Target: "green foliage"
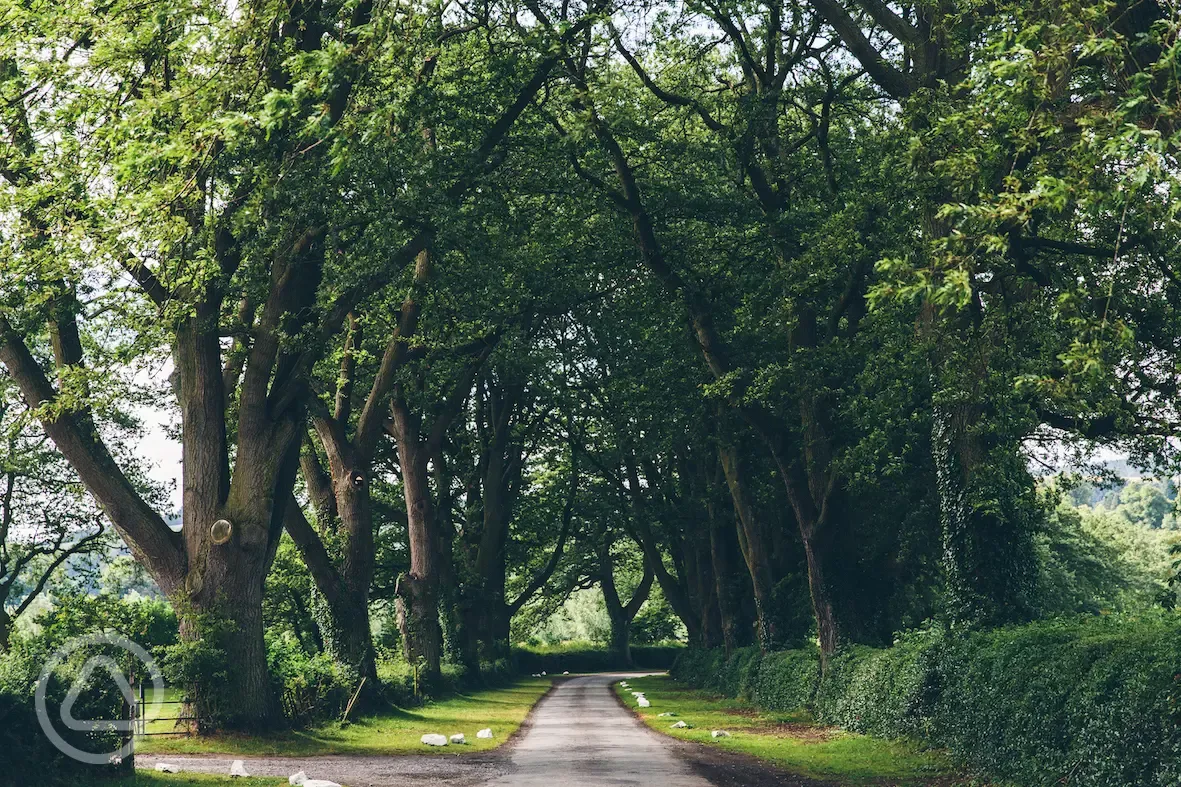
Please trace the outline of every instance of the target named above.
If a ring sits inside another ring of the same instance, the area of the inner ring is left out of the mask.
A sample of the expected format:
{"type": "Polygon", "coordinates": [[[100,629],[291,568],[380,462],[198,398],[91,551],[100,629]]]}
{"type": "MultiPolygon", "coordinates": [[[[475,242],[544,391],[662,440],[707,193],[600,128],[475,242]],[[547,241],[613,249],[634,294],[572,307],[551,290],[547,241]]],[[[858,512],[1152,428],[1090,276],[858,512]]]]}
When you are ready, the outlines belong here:
{"type": "Polygon", "coordinates": [[[723,697],[714,692],[699,690],[662,675],[630,679],[628,688],[616,687],[619,698],[654,731],[694,743],[752,755],[788,769],[794,778],[805,777],[825,784],[856,785],[898,785],[959,784],[947,754],[915,742],[857,734],[820,724],[803,712],[779,712],[739,699],[723,697]],[[644,691],[651,704],[649,708],[639,708],[629,690],[644,691]],[[671,730],[665,712],[672,712],[691,727],[671,730]],[[712,738],[711,729],[733,731],[730,737],[712,738]]]}
{"type": "MultiPolygon", "coordinates": [[[[529,646],[514,648],[513,658],[517,671],[524,674],[537,674],[544,672],[550,675],[559,675],[567,671],[574,673],[601,672],[628,669],[629,665],[620,663],[605,649],[588,642],[567,642],[559,645],[545,646],[529,646]]],[[[669,668],[685,650],[682,645],[632,646],[633,668],[661,670],[669,668]]]]}
{"type": "MultiPolygon", "coordinates": [[[[6,763],[7,778],[15,784],[45,783],[66,786],[80,783],[108,769],[79,763],[60,752],[43,732],[34,706],[34,694],[48,655],[61,644],[53,636],[18,638],[0,660],[0,750],[6,763]]],[[[76,731],[59,724],[56,712],[81,676],[80,669],[85,660],[101,653],[122,664],[127,655],[120,650],[81,648],[60,664],[47,678],[46,701],[50,721],[58,733],[67,743],[87,752],[115,751],[123,742],[114,730],[76,731]]],[[[105,669],[96,669],[80,688],[73,712],[75,719],[121,719],[124,697],[105,669]]]]}
{"type": "Polygon", "coordinates": [[[267,647],[267,659],[275,695],[279,700],[284,719],[293,726],[307,726],[313,722],[331,718],[339,718],[360,680],[325,653],[309,655],[292,635],[268,636],[267,647]]]}
{"type": "Polygon", "coordinates": [[[1165,584],[1169,574],[1167,554],[1173,535],[1170,531],[1151,530],[1103,508],[1075,507],[1063,502],[1052,511],[1036,540],[1040,566],[1037,600],[1038,612],[1044,616],[1082,612],[1135,611],[1147,609],[1168,592],[1165,584]]]}
{"type": "Polygon", "coordinates": [[[918,738],[951,750],[955,755],[991,776],[1029,785],[1044,784],[1049,776],[1082,785],[1130,784],[1163,787],[1181,779],[1181,681],[1176,670],[1181,661],[1181,622],[1174,615],[1138,618],[1086,618],[1052,621],[952,637],[934,629],[907,634],[887,650],[852,646],[833,657],[821,681],[817,653],[805,650],[760,655],[754,651],[726,657],[718,651],[685,651],[672,670],[672,677],[733,696],[745,695],[755,704],[783,712],[808,707],[819,720],[875,735],[918,738]]]}
{"type": "Polygon", "coordinates": [[[76,592],[54,598],[54,605],[38,617],[35,622],[40,630],[33,640],[47,652],[60,646],[70,639],[94,633],[113,633],[121,635],[148,649],[173,645],[178,639],[178,619],[171,606],[163,600],[151,599],[123,599],[106,593],[94,596],[76,592]]]}

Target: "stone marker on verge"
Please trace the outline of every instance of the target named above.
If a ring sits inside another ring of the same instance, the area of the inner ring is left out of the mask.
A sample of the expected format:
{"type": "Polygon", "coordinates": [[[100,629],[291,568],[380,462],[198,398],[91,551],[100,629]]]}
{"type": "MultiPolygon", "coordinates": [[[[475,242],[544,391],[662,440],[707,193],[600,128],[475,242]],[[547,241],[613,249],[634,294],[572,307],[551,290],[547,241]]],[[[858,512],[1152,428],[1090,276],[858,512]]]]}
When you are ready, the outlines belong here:
{"type": "Polygon", "coordinates": [[[233,778],[246,777],[250,777],[245,768],[243,760],[234,760],[231,765],[229,776],[233,778]]]}
{"type": "Polygon", "coordinates": [[[290,776],[288,780],[289,785],[295,786],[302,785],[307,781],[307,774],[302,770],[290,776]]]}
{"type": "Polygon", "coordinates": [[[650,701],[643,697],[639,697],[637,700],[638,707],[643,708],[648,708],[651,706],[650,701]]]}
{"type": "Polygon", "coordinates": [[[491,728],[485,728],[477,732],[477,738],[482,739],[490,739],[494,737],[491,728]]]}
{"type": "Polygon", "coordinates": [[[156,771],[164,773],[179,773],[179,767],[173,764],[161,762],[156,764],[155,769],[156,771]]]}
{"type": "Polygon", "coordinates": [[[663,712],[659,714],[658,713],[658,717],[676,717],[680,715],[675,712],[663,712]]]}
{"type": "Polygon", "coordinates": [[[455,744],[465,744],[466,742],[465,735],[462,733],[457,733],[450,736],[450,743],[455,744]]]}
{"type": "Polygon", "coordinates": [[[424,734],[421,738],[421,743],[430,746],[444,746],[448,745],[448,741],[447,737],[441,734],[424,734]]]}
{"type": "Polygon", "coordinates": [[[731,737],[730,732],[723,730],[713,730],[710,735],[714,738],[731,737]]]}
{"type": "Polygon", "coordinates": [[[677,729],[690,729],[691,725],[688,724],[682,720],[670,725],[670,728],[677,729]]]}

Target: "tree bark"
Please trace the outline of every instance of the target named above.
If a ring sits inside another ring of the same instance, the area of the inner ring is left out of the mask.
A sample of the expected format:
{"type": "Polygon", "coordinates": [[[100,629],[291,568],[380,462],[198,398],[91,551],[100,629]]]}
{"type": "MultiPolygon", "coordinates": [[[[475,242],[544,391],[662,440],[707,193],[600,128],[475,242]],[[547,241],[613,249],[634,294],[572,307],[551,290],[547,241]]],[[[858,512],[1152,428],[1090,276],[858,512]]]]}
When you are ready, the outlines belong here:
{"type": "Polygon", "coordinates": [[[749,496],[742,467],[735,446],[723,440],[718,446],[719,456],[736,513],[740,546],[752,583],[757,629],[757,639],[762,652],[771,652],[779,644],[780,634],[775,628],[773,612],[773,594],[775,582],[770,561],[771,548],[764,535],[764,529],[755,512],[749,496]]]}
{"type": "MultiPolygon", "coordinates": [[[[720,618],[722,643],[727,655],[746,641],[740,633],[743,617],[739,593],[735,590],[735,584],[740,575],[733,565],[732,554],[737,532],[742,526],[738,522],[730,523],[716,511],[716,506],[711,495],[708,502],[709,518],[710,557],[716,590],[717,605],[720,618]]],[[[749,571],[744,572],[749,583],[749,571]]]]}
{"type": "Polygon", "coordinates": [[[630,630],[632,622],[650,594],[655,574],[646,559],[643,577],[629,601],[625,605],[620,599],[614,576],[614,564],[611,551],[614,541],[612,534],[604,527],[598,547],[599,579],[610,624],[610,639],[607,650],[613,662],[628,668],[633,666],[630,644],[630,630]]]}
{"type": "Polygon", "coordinates": [[[425,683],[436,681],[441,673],[442,638],[439,620],[438,553],[439,536],[437,532],[428,474],[428,454],[421,438],[421,420],[400,395],[396,395],[392,408],[403,487],[407,509],[408,525],[407,531],[410,560],[409,572],[400,577],[396,588],[398,619],[407,661],[421,668],[425,683]]]}

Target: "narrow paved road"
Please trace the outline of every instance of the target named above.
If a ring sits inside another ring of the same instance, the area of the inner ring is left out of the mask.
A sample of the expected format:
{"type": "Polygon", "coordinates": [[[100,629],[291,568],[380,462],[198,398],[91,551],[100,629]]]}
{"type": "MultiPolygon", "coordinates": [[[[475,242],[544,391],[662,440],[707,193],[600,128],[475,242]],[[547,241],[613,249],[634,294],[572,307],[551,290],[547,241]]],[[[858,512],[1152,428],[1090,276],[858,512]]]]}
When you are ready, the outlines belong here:
{"type": "Polygon", "coordinates": [[[697,775],[670,750],[671,742],[646,728],[618,703],[611,688],[618,675],[595,675],[575,678],[559,684],[535,709],[530,727],[511,749],[511,772],[487,783],[487,787],[555,787],[559,785],[577,785],[581,787],[614,787],[618,785],[643,785],[647,787],[710,787],[710,783],[697,775]]]}
{"type": "MultiPolygon", "coordinates": [[[[758,763],[708,747],[682,743],[649,730],[616,701],[611,684],[625,676],[616,674],[578,677],[558,681],[553,690],[538,704],[521,736],[504,748],[478,753],[453,753],[450,748],[425,754],[386,756],[243,757],[248,774],[285,777],[303,769],[311,778],[329,779],[351,787],[531,787],[615,787],[621,785],[664,787],[833,787],[786,774],[758,763]]],[[[151,770],[158,762],[171,762],[184,771],[227,774],[233,757],[225,755],[137,756],[137,767],[151,770]]]]}

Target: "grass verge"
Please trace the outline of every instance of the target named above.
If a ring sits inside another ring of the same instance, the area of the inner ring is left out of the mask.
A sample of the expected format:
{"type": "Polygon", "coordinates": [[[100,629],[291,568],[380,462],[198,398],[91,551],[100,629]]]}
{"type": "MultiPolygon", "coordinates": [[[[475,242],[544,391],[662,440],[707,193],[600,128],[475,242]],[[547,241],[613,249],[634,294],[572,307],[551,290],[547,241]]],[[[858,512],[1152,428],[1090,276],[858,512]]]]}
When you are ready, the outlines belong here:
{"type": "Polygon", "coordinates": [[[465,694],[458,694],[412,709],[394,708],[358,719],[345,725],[333,722],[304,730],[293,730],[258,736],[224,735],[187,738],[144,738],[137,742],[137,754],[234,754],[246,756],[308,756],[328,754],[381,755],[415,753],[458,754],[492,749],[504,743],[520,726],[532,708],[551,686],[549,678],[519,680],[508,686],[465,694]],[[467,744],[428,748],[420,743],[420,737],[427,733],[465,733],[467,744]],[[477,730],[490,726],[494,733],[494,739],[476,739],[477,730]]]}
{"type": "Polygon", "coordinates": [[[232,779],[227,776],[215,776],[192,774],[167,774],[148,772],[141,772],[134,775],[110,781],[97,781],[93,783],[96,787],[214,787],[233,784],[239,787],[246,783],[250,787],[274,787],[287,784],[287,780],[278,778],[268,778],[232,779]]]}
{"type": "Polygon", "coordinates": [[[911,742],[887,740],[848,732],[814,723],[804,714],[783,715],[767,712],[744,701],[722,697],[690,688],[665,676],[628,679],[628,689],[615,685],[616,693],[653,730],[684,740],[713,745],[761,758],[806,777],[838,780],[843,784],[927,785],[932,783],[947,784],[955,772],[949,758],[941,752],[924,748],[911,742]],[[648,708],[640,709],[631,691],[643,691],[652,705],[648,708]],[[732,737],[712,738],[711,730],[727,730],[732,737]],[[686,729],[674,729],[670,726],[680,720],[691,726],[686,729]],[[676,713],[675,717],[660,717],[660,713],[676,713]]]}

